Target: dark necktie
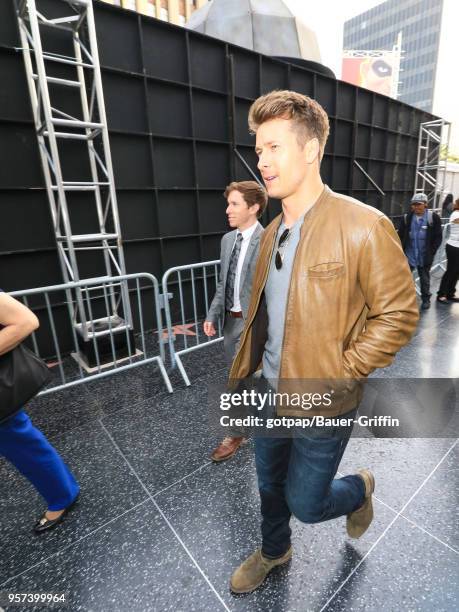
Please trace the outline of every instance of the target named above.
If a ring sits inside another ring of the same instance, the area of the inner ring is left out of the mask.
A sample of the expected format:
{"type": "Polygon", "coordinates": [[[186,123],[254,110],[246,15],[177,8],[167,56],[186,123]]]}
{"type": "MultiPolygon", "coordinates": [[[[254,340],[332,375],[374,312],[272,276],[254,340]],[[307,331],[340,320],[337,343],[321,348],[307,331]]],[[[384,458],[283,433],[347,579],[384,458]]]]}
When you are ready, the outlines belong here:
{"type": "Polygon", "coordinates": [[[242,233],[238,233],[236,241],[231,254],[228,270],[227,277],[225,295],[225,308],[228,312],[233,307],[234,299],[234,290],[237,266],[242,242],[242,233]]]}

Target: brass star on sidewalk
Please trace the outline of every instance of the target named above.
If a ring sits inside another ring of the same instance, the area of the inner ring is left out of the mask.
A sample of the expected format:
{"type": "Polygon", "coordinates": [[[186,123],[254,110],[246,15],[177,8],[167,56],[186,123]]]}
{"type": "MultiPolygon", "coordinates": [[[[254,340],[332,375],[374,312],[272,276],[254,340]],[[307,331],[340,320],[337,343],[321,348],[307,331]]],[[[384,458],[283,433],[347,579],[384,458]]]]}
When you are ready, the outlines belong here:
{"type": "MultiPolygon", "coordinates": [[[[195,332],[190,329],[196,326],[193,322],[193,324],[189,324],[179,325],[173,326],[172,329],[174,335],[179,335],[196,336],[195,332]]],[[[167,339],[168,338],[168,334],[167,330],[163,330],[163,338],[167,339]]]]}

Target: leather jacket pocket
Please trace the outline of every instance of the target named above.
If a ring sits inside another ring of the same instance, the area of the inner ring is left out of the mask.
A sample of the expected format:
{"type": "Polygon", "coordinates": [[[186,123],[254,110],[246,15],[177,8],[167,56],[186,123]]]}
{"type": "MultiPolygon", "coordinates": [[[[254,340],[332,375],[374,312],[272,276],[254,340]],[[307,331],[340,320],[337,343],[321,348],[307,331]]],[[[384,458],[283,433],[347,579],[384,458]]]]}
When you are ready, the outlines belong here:
{"type": "Polygon", "coordinates": [[[341,262],[331,261],[318,264],[308,268],[306,274],[309,278],[331,278],[343,275],[345,271],[345,265],[341,262]]]}

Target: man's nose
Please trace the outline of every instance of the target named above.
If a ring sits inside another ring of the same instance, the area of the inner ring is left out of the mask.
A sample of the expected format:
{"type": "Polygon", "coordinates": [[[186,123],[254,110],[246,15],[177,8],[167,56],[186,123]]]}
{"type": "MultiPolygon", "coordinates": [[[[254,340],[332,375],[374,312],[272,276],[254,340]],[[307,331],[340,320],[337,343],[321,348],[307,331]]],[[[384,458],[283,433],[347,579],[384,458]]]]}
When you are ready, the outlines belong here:
{"type": "Polygon", "coordinates": [[[259,158],[257,166],[259,170],[262,170],[262,168],[267,168],[269,165],[269,161],[266,156],[264,156],[261,154],[259,158]]]}

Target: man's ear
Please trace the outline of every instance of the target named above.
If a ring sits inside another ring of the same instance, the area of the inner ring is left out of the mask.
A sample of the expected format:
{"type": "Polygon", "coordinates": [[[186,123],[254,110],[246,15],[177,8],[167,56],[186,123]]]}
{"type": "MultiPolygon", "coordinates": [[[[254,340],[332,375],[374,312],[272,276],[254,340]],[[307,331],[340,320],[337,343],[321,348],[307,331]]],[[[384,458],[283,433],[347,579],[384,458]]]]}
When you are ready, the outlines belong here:
{"type": "Polygon", "coordinates": [[[319,142],[317,138],[311,138],[306,144],[305,150],[306,156],[306,162],[311,165],[316,159],[320,162],[320,147],[319,142]]]}
{"type": "Polygon", "coordinates": [[[258,213],[260,209],[260,205],[258,204],[254,204],[250,207],[255,211],[257,217],[258,217],[258,213]]]}

